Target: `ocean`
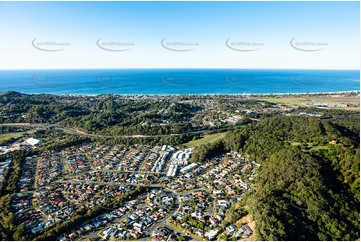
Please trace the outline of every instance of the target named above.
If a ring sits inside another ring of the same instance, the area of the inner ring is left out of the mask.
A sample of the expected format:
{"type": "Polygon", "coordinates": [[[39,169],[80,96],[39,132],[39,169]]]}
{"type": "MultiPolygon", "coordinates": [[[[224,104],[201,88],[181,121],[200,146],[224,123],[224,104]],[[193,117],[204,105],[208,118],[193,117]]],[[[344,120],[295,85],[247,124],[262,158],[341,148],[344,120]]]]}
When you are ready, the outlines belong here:
{"type": "Polygon", "coordinates": [[[275,94],[321,92],[337,92],[355,90],[360,90],[360,70],[271,70],[255,69],[249,70],[241,69],[128,69],[93,69],[89,70],[0,70],[0,93],[9,90],[30,94],[46,93],[51,94],[71,94],[86,95],[109,94],[226,94],[275,94]]]}

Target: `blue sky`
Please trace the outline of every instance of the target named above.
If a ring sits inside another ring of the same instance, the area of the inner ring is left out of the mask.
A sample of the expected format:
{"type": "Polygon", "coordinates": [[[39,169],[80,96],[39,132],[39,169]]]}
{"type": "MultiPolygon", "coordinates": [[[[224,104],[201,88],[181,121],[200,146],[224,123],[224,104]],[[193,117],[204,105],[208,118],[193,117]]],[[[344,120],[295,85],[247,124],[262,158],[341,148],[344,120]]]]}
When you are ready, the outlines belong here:
{"type": "Polygon", "coordinates": [[[240,68],[285,69],[360,69],[360,23],[359,2],[353,2],[0,2],[0,69],[53,69],[76,68],[240,68]]]}

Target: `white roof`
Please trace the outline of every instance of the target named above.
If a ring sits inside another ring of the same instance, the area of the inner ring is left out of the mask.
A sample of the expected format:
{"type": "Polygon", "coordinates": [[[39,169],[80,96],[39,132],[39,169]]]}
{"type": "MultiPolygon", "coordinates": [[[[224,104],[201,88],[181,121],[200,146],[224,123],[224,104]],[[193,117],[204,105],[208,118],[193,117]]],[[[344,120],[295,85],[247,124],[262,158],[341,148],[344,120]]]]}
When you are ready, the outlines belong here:
{"type": "Polygon", "coordinates": [[[34,146],[35,145],[42,144],[42,141],[34,138],[30,138],[25,141],[25,142],[29,144],[34,146]]]}
{"type": "Polygon", "coordinates": [[[214,238],[217,234],[218,233],[218,229],[216,229],[208,231],[205,235],[209,238],[214,238]]]}

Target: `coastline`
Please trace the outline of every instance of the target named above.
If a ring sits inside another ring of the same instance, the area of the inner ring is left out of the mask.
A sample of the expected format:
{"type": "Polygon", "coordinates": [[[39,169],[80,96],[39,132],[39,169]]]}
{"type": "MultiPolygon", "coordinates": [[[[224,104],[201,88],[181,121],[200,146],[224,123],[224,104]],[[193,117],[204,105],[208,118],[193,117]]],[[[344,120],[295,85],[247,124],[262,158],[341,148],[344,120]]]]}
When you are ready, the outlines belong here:
{"type": "Polygon", "coordinates": [[[4,95],[6,93],[13,92],[22,94],[27,95],[48,95],[61,96],[88,97],[105,96],[110,95],[127,97],[127,96],[131,97],[142,96],[157,97],[157,96],[161,97],[170,96],[235,96],[258,97],[258,96],[262,97],[285,96],[313,96],[317,95],[321,96],[328,95],[341,95],[356,96],[360,96],[360,90],[349,90],[345,91],[327,92],[311,92],[293,93],[287,92],[289,93],[254,93],[232,94],[213,93],[205,94],[119,94],[115,93],[99,94],[65,94],[43,93],[26,93],[9,90],[10,91],[0,92],[0,95],[4,95]]]}
{"type": "Polygon", "coordinates": [[[360,91],[360,72],[356,70],[284,70],[272,69],[268,70],[260,69],[249,70],[245,69],[235,69],[231,70],[219,69],[206,70],[202,69],[146,69],[125,70],[121,69],[110,70],[76,70],[7,71],[0,72],[0,79],[2,84],[1,91],[13,90],[25,94],[41,94],[87,96],[94,96],[112,94],[123,96],[139,96],[143,95],[150,96],[212,95],[262,96],[293,95],[327,95],[360,91]]]}

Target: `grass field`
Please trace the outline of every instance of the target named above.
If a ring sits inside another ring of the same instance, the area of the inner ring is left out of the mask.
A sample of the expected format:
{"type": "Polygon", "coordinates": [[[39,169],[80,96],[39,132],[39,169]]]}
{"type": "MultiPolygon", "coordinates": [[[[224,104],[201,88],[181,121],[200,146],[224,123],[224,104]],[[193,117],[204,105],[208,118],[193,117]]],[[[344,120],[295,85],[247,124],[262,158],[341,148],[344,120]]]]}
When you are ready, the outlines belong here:
{"type": "Polygon", "coordinates": [[[209,143],[216,141],[218,139],[219,139],[224,136],[226,132],[222,132],[224,133],[219,133],[215,134],[205,135],[203,138],[195,140],[190,141],[181,145],[181,146],[185,146],[185,147],[189,148],[202,145],[202,144],[209,143]]]}
{"type": "Polygon", "coordinates": [[[16,132],[14,133],[0,134],[0,142],[7,140],[20,135],[23,133],[21,132],[16,132]]]}
{"type": "MultiPolygon", "coordinates": [[[[292,97],[289,96],[285,97],[268,97],[258,99],[270,102],[288,105],[293,105],[302,106],[306,104],[306,103],[313,104],[319,103],[336,104],[360,105],[360,97],[339,97],[335,96],[329,97],[292,97]]],[[[361,108],[359,107],[350,107],[340,108],[334,107],[330,107],[328,108],[343,109],[354,110],[358,110],[361,108]]]]}

